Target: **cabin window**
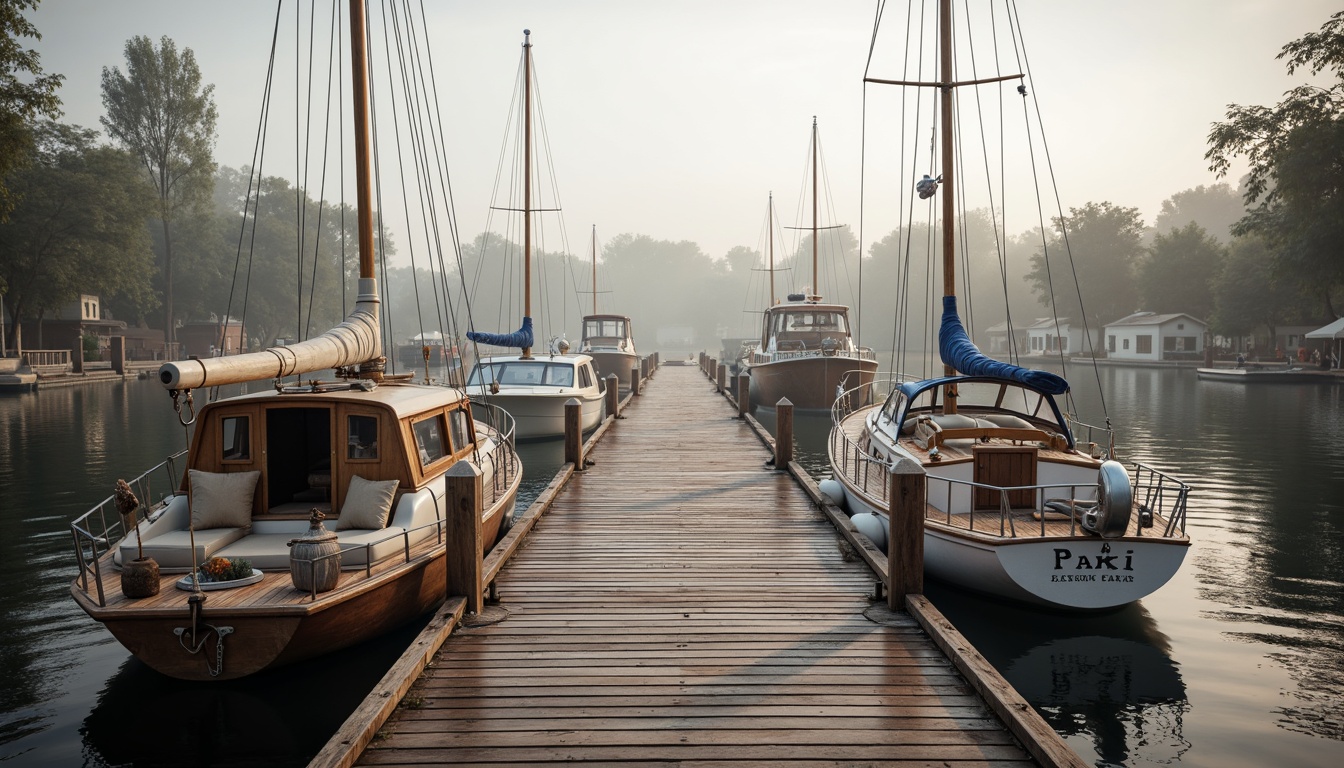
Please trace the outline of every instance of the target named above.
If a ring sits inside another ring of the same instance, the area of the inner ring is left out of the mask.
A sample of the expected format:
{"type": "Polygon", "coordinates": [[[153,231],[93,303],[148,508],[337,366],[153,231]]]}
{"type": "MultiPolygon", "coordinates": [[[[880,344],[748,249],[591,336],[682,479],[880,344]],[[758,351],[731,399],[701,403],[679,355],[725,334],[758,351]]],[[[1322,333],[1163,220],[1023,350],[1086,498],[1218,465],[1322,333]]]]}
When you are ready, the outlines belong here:
{"type": "Polygon", "coordinates": [[[580,386],[584,388],[588,388],[592,386],[593,382],[593,375],[592,375],[589,364],[584,364],[580,369],[580,386]]]}
{"type": "Polygon", "coordinates": [[[623,339],[626,334],[623,320],[607,318],[592,318],[585,321],[584,336],[588,338],[605,337],[615,339],[623,339]]]}
{"type": "Polygon", "coordinates": [[[223,439],[222,456],[224,461],[250,461],[250,419],[246,416],[234,416],[222,418],[222,435],[223,439]]]}
{"type": "Polygon", "coordinates": [[[447,433],[442,414],[437,414],[413,423],[412,428],[420,461],[422,467],[426,467],[438,461],[448,455],[447,433]]]}
{"type": "Polygon", "coordinates": [[[451,430],[452,447],[455,453],[474,446],[474,443],[470,420],[466,410],[458,409],[449,412],[448,417],[451,430]]]}
{"type": "Polygon", "coordinates": [[[379,458],[378,449],[378,420],[376,416],[364,415],[349,415],[347,419],[347,458],[354,460],[375,460],[379,458]]]}
{"type": "Polygon", "coordinates": [[[1112,353],[1116,351],[1116,337],[1113,335],[1108,335],[1107,347],[1107,351],[1112,353]]]}
{"type": "Polygon", "coordinates": [[[1126,337],[1123,341],[1123,350],[1130,350],[1130,339],[1126,337]]]}
{"type": "Polygon", "coordinates": [[[1152,354],[1152,335],[1138,335],[1136,338],[1136,353],[1141,354],[1152,354]]]}

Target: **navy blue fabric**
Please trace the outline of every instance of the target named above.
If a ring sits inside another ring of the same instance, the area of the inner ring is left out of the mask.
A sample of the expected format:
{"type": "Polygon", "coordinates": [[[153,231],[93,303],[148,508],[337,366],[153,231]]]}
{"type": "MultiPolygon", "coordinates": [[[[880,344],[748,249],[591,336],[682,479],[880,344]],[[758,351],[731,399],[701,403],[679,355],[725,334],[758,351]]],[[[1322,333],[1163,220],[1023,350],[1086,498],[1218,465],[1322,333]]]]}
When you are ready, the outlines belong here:
{"type": "Polygon", "coordinates": [[[506,334],[498,334],[470,331],[466,334],[469,340],[491,345],[515,348],[529,348],[533,346],[533,324],[531,318],[524,316],[521,328],[517,331],[506,334]]]}
{"type": "Polygon", "coordinates": [[[955,296],[944,296],[944,310],[939,333],[939,348],[942,361],[965,375],[1003,378],[1029,385],[1035,389],[1053,395],[1063,394],[1069,390],[1069,383],[1059,375],[1049,372],[1025,368],[995,360],[984,355],[970,339],[959,318],[955,296]]]}

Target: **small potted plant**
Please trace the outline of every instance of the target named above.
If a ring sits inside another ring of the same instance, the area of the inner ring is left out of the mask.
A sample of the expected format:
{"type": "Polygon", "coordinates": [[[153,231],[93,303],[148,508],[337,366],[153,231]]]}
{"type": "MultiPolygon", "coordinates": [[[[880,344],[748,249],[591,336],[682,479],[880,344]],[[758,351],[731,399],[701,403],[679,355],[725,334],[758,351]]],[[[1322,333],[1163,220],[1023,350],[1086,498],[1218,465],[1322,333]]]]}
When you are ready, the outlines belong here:
{"type": "Polygon", "coordinates": [[[226,557],[216,556],[208,559],[197,568],[194,575],[190,574],[177,582],[178,588],[186,590],[198,590],[207,591],[233,588],[255,583],[263,579],[263,574],[252,567],[250,561],[241,558],[231,559],[226,557]]]}
{"type": "Polygon", "coordinates": [[[137,558],[131,562],[122,564],[121,579],[121,587],[123,594],[127,597],[135,599],[157,595],[160,590],[160,567],[154,559],[144,557],[139,522],[135,517],[140,502],[127,482],[119,478],[114,489],[114,500],[126,528],[134,528],[137,542],[137,558]]]}

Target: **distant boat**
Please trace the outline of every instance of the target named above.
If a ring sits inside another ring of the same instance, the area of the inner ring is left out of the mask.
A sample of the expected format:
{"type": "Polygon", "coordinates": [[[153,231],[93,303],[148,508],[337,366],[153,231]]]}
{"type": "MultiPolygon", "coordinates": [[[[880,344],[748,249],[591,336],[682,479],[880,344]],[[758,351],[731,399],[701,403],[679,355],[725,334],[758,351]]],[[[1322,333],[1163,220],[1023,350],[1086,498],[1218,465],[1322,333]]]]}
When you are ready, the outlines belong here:
{"type": "Polygon", "coordinates": [[[518,355],[492,354],[478,360],[467,379],[467,390],[473,402],[505,409],[514,417],[518,439],[549,439],[564,436],[564,411],[566,402],[573,398],[581,403],[581,428],[585,431],[596,427],[603,417],[605,408],[605,391],[593,365],[593,358],[586,354],[570,354],[568,343],[558,339],[552,342],[549,354],[533,357],[532,348],[534,339],[531,312],[531,260],[532,250],[531,149],[532,75],[530,31],[524,30],[523,58],[524,116],[522,207],[524,238],[524,316],[520,330],[506,334],[467,332],[468,339],[479,344],[522,349],[518,355]]]}
{"type": "MultiPolygon", "coordinates": [[[[945,374],[917,380],[894,379],[888,389],[857,388],[836,399],[828,450],[832,476],[822,489],[844,505],[855,525],[885,551],[890,530],[889,476],[894,468],[925,475],[926,500],[922,507],[925,570],[931,576],[973,591],[1059,610],[1095,610],[1121,606],[1151,594],[1175,575],[1191,545],[1185,530],[1188,485],[1141,463],[1127,468],[1114,459],[1113,434],[1098,428],[1091,434],[1108,436],[1105,444],[1079,442],[1055,398],[1068,394],[1071,385],[1060,375],[995,361],[982,354],[969,337],[958,314],[956,290],[956,197],[950,185],[965,181],[954,170],[954,124],[940,119],[942,172],[937,180],[925,175],[915,188],[922,199],[941,193],[943,296],[938,343],[945,374]]],[[[952,0],[940,0],[941,64],[939,83],[898,81],[893,84],[917,87],[939,86],[943,118],[954,115],[953,91],[960,87],[1022,78],[1022,74],[959,83],[953,67],[952,0]]],[[[957,29],[967,29],[969,22],[958,19],[957,29]]]]}
{"type": "Polygon", "coordinates": [[[1198,379],[1243,383],[1297,383],[1330,380],[1330,375],[1320,370],[1295,366],[1288,367],[1263,365],[1256,363],[1248,363],[1241,367],[1227,368],[1196,368],[1198,379]]]}
{"type": "Polygon", "coordinates": [[[224,680],[242,677],[354,645],[404,624],[442,603],[446,592],[446,472],[462,461],[476,462],[482,473],[486,498],[480,526],[487,549],[512,515],[522,472],[508,415],[497,411],[486,421],[473,418],[473,408],[461,390],[385,376],[375,269],[363,0],[351,0],[351,39],[356,88],[354,134],[361,147],[357,167],[360,278],[358,302],[342,324],[318,337],[256,353],[180,361],[161,366],[159,380],[171,394],[179,420],[195,425],[183,472],[175,456],[132,481],[121,499],[134,508],[123,522],[117,496],[107,499],[71,524],[79,573],[70,587],[75,602],[140,660],[165,675],[188,680],[224,680]],[[314,509],[325,514],[338,553],[293,562],[289,545],[309,531],[314,509]],[[191,390],[268,379],[277,383],[261,392],[223,399],[193,410],[191,390]],[[216,568],[215,557],[250,563],[252,576],[225,582],[207,581],[202,573],[216,568]],[[296,579],[330,569],[337,580],[329,592],[296,586],[296,579]],[[282,384],[282,378],[331,370],[335,380],[282,384]],[[135,598],[124,593],[125,578],[155,594],[135,598]]]}
{"type": "Polygon", "coordinates": [[[594,225],[592,240],[592,259],[593,313],[583,318],[582,336],[579,351],[592,357],[598,376],[604,380],[609,375],[614,375],[628,386],[633,369],[639,366],[640,359],[636,351],[630,318],[622,315],[600,314],[597,307],[596,234],[594,225]]]}
{"type": "Polygon", "coordinates": [[[780,304],[771,295],[771,304],[764,312],[759,345],[742,359],[742,367],[750,376],[750,402],[757,407],[773,408],[784,397],[798,410],[825,410],[831,406],[839,390],[863,386],[871,382],[879,365],[871,349],[857,346],[852,337],[847,305],[825,303],[818,293],[818,164],[817,125],[814,117],[811,134],[812,222],[812,284],[809,292],[791,294],[780,304]]]}

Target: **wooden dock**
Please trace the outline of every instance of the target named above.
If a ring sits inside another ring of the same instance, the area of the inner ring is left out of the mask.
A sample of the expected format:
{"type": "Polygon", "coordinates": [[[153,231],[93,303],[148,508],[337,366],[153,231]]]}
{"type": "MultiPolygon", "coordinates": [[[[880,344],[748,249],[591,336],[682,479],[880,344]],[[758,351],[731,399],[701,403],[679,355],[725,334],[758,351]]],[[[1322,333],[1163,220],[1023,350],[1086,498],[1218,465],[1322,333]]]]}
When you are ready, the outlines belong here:
{"type": "Polygon", "coordinates": [[[1052,765],[1081,763],[1044,724],[1009,730],[984,695],[1005,692],[1010,720],[1036,716],[949,625],[929,632],[911,614],[890,612],[875,596],[878,578],[794,478],[765,464],[770,458],[748,425],[695,367],[666,367],[589,455],[594,466],[574,474],[495,580],[507,618],[494,624],[456,630],[406,692],[399,708],[368,746],[322,764],[533,764],[553,762],[772,765],[1052,765]]]}

